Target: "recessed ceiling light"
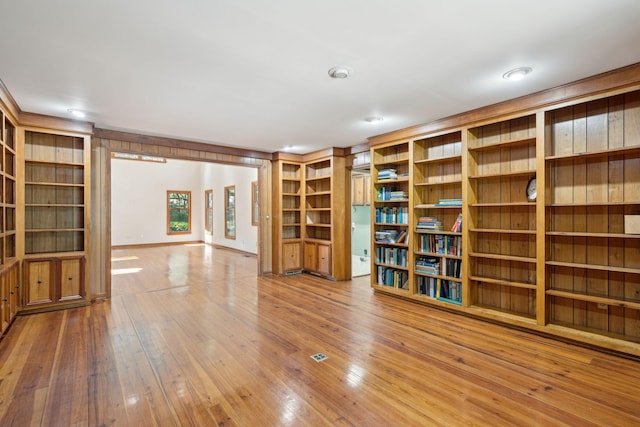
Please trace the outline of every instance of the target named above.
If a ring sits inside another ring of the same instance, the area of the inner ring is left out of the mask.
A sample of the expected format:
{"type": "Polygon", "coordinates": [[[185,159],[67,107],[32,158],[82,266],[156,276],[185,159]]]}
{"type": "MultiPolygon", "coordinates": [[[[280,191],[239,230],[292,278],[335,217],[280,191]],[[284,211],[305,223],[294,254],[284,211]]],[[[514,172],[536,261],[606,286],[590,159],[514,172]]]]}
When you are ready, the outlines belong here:
{"type": "Polygon", "coordinates": [[[86,117],[86,115],[83,111],[72,109],[68,109],[68,112],[72,114],[74,117],[78,118],[82,118],[86,117]]]}
{"type": "Polygon", "coordinates": [[[503,78],[509,80],[513,81],[517,81],[521,80],[526,76],[532,72],[532,68],[530,67],[520,67],[510,70],[503,74],[503,78]]]}
{"type": "Polygon", "coordinates": [[[350,76],[350,75],[352,71],[349,67],[343,66],[336,66],[329,69],[328,73],[331,78],[338,79],[344,79],[350,76]]]}
{"type": "Polygon", "coordinates": [[[384,118],[380,116],[369,116],[371,117],[366,117],[364,120],[369,123],[376,123],[380,122],[384,120],[384,118]]]}

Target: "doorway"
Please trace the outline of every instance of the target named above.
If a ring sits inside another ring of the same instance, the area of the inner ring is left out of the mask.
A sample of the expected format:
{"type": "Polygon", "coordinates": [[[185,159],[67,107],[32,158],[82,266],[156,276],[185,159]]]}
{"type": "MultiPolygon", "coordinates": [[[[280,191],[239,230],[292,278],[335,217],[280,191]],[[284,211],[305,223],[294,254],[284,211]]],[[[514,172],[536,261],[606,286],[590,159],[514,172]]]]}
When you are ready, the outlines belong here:
{"type": "Polygon", "coordinates": [[[352,268],[352,277],[357,277],[371,274],[371,213],[370,209],[371,201],[371,190],[370,173],[368,169],[352,170],[351,175],[351,218],[352,222],[351,226],[352,268]]]}

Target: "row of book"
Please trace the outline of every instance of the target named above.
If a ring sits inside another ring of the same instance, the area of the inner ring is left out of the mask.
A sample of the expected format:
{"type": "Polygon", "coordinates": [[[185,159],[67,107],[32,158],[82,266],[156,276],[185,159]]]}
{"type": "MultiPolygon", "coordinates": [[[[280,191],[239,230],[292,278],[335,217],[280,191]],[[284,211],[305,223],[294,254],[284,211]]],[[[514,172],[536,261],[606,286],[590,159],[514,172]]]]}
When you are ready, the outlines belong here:
{"type": "Polygon", "coordinates": [[[384,285],[400,289],[408,289],[408,272],[403,270],[399,270],[388,267],[378,266],[377,269],[377,281],[379,285],[384,285]]]}
{"type": "Polygon", "coordinates": [[[461,283],[442,279],[421,276],[417,278],[418,294],[440,299],[451,301],[460,304],[462,299],[461,290],[461,283]]]}
{"type": "Polygon", "coordinates": [[[384,207],[382,208],[376,208],[376,223],[408,224],[409,220],[409,211],[408,207],[384,207]]]}
{"type": "Polygon", "coordinates": [[[376,255],[376,262],[380,263],[396,265],[406,267],[407,265],[407,249],[403,248],[383,247],[377,247],[375,251],[376,255]]]}
{"type": "Polygon", "coordinates": [[[462,240],[461,236],[457,236],[436,234],[422,234],[418,236],[418,250],[422,252],[429,252],[433,253],[454,255],[461,256],[462,254],[462,240]]]}
{"type": "Polygon", "coordinates": [[[408,235],[406,230],[384,229],[380,230],[375,230],[375,239],[376,243],[405,243],[406,239],[408,235]]]}
{"type": "Polygon", "coordinates": [[[393,187],[381,187],[377,189],[377,201],[399,201],[408,199],[408,192],[403,190],[398,190],[393,187]]]}
{"type": "Polygon", "coordinates": [[[455,278],[461,278],[462,272],[461,270],[462,260],[456,259],[442,259],[438,257],[430,257],[418,256],[415,261],[415,271],[419,273],[434,275],[440,275],[455,278]]]}

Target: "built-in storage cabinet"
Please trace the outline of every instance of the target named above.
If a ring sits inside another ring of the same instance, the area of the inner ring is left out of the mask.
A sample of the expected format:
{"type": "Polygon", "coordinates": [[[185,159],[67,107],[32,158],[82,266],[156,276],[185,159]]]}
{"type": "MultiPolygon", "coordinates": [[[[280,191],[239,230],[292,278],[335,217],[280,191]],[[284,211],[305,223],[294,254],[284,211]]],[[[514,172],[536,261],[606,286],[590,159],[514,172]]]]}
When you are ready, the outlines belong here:
{"type": "Polygon", "coordinates": [[[0,336],[4,333],[11,323],[20,306],[20,285],[19,262],[17,256],[17,141],[16,127],[7,115],[0,109],[0,336]]]}
{"type": "Polygon", "coordinates": [[[350,278],[350,265],[346,257],[350,256],[350,244],[349,223],[346,218],[349,201],[349,185],[343,156],[324,152],[300,157],[299,161],[287,159],[277,159],[274,164],[274,178],[273,182],[274,194],[274,274],[289,274],[303,271],[321,275],[331,279],[345,280],[350,278]]]}
{"type": "Polygon", "coordinates": [[[302,218],[302,200],[303,196],[302,187],[302,167],[300,163],[280,160],[274,165],[274,247],[273,251],[274,265],[274,273],[279,274],[298,272],[302,270],[301,256],[302,252],[302,231],[303,227],[302,218]]]}
{"type": "Polygon", "coordinates": [[[90,145],[88,136],[26,129],[24,133],[24,253],[25,263],[24,272],[27,285],[24,301],[26,310],[44,305],[52,307],[87,304],[84,261],[88,244],[89,210],[89,167],[90,145]]]}
{"type": "Polygon", "coordinates": [[[304,263],[303,267],[305,271],[312,272],[327,276],[331,276],[331,244],[327,242],[317,241],[305,241],[303,250],[304,254],[304,263]]]}
{"type": "Polygon", "coordinates": [[[640,91],[628,93],[553,110],[546,113],[545,144],[545,165],[548,187],[545,209],[547,250],[546,273],[549,322],[555,324],[640,343],[640,234],[640,230],[625,229],[625,216],[640,215],[640,91]]]}
{"type": "Polygon", "coordinates": [[[410,267],[413,261],[413,255],[410,249],[412,220],[409,203],[411,188],[410,172],[411,144],[408,140],[376,147],[371,149],[371,177],[373,184],[372,223],[372,238],[374,259],[371,276],[373,288],[395,293],[410,294],[414,292],[413,281],[410,273],[410,267]]]}
{"type": "Polygon", "coordinates": [[[536,202],[527,198],[527,188],[532,178],[536,178],[536,115],[530,115],[468,129],[468,190],[469,286],[470,304],[531,318],[536,317],[536,202]]]}
{"type": "Polygon", "coordinates": [[[11,323],[19,308],[20,287],[19,282],[19,264],[17,260],[12,260],[2,271],[0,274],[0,310],[1,328],[0,333],[4,333],[11,323]]]}
{"type": "Polygon", "coordinates": [[[415,231],[412,241],[414,256],[414,273],[415,293],[421,297],[460,305],[462,301],[462,168],[462,131],[455,132],[415,140],[413,151],[413,222],[415,231]]]}
{"type": "Polygon", "coordinates": [[[27,259],[24,263],[24,272],[26,285],[25,294],[25,307],[30,309],[52,306],[59,303],[83,301],[86,297],[86,292],[84,284],[85,261],[84,257],[64,257],[58,258],[27,259]]]}

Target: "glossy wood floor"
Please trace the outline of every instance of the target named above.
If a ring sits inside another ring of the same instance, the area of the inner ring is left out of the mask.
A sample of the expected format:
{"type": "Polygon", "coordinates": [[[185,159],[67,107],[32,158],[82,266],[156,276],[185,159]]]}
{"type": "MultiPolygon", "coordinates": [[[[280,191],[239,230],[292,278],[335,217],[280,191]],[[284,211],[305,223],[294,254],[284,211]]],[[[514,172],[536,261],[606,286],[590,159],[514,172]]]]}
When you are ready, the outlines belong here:
{"type": "Polygon", "coordinates": [[[530,425],[607,426],[640,426],[640,363],[372,293],[366,276],[350,282],[336,283],[306,275],[281,278],[256,278],[256,259],[202,245],[113,251],[113,299],[84,308],[19,317],[0,344],[0,426],[153,426],[332,426],[530,425]],[[318,363],[309,356],[321,352],[329,358],[318,363]]]}

